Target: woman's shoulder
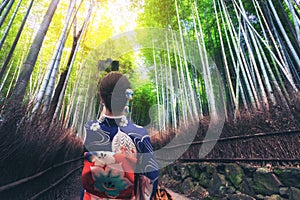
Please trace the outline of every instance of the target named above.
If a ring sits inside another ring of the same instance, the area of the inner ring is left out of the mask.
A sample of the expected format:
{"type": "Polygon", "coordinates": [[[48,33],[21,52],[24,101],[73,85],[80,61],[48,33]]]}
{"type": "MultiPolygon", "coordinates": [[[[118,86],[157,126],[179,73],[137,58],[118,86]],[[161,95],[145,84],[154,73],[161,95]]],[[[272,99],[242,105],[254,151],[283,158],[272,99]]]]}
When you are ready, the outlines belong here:
{"type": "Polygon", "coordinates": [[[146,136],[150,136],[149,135],[147,131],[144,127],[138,125],[130,121],[129,121],[127,125],[127,126],[121,128],[122,130],[123,131],[129,135],[130,136],[137,138],[141,138],[146,136]]]}
{"type": "Polygon", "coordinates": [[[87,130],[91,130],[95,131],[99,129],[100,129],[100,125],[98,120],[96,118],[95,120],[91,120],[87,122],[86,121],[85,128],[87,130]]]}

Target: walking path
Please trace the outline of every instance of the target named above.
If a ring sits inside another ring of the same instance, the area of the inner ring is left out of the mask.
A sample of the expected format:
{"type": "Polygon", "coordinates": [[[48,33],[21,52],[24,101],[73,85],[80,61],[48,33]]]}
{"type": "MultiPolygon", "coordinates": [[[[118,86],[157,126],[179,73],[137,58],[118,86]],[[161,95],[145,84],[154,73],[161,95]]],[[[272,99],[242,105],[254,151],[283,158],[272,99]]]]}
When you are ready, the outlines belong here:
{"type": "Polygon", "coordinates": [[[180,194],[176,193],[169,189],[166,190],[170,193],[174,200],[188,200],[190,199],[180,194]]]}
{"type": "MultiPolygon", "coordinates": [[[[169,189],[166,190],[172,195],[172,196],[174,200],[190,200],[190,199],[180,194],[176,193],[169,189]]],[[[79,194],[78,196],[72,196],[66,199],[67,200],[79,200],[80,198],[79,194]]]]}

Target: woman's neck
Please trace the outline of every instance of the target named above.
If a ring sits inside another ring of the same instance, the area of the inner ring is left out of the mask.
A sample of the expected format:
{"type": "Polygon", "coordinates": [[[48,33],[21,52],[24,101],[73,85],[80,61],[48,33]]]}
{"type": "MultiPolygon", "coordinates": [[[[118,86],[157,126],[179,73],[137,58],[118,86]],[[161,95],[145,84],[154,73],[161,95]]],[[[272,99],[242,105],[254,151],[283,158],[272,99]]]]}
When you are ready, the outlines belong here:
{"type": "Polygon", "coordinates": [[[124,116],[124,112],[120,113],[119,115],[115,115],[107,109],[106,108],[104,105],[102,112],[101,116],[102,115],[106,115],[105,116],[114,118],[117,117],[117,118],[123,116],[124,116]]]}
{"type": "Polygon", "coordinates": [[[119,115],[115,115],[112,113],[108,111],[107,111],[103,114],[106,116],[112,118],[118,118],[124,116],[124,113],[120,113],[119,115]]]}

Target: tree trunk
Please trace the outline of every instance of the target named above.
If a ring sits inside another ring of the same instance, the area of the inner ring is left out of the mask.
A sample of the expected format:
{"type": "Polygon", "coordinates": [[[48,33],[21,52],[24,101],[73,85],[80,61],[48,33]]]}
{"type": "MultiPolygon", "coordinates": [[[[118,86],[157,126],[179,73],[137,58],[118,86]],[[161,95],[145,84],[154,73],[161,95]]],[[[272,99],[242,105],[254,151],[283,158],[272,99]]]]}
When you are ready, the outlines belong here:
{"type": "MultiPolygon", "coordinates": [[[[249,38],[248,34],[246,34],[247,27],[243,28],[245,27],[241,26],[241,29],[243,33],[245,41],[250,57],[251,62],[253,63],[254,71],[256,75],[259,86],[259,90],[261,91],[261,95],[263,103],[267,110],[269,110],[269,105],[267,97],[263,83],[261,77],[260,73],[258,69],[258,66],[256,62],[255,55],[255,51],[251,45],[251,39],[253,39],[254,38],[249,38]]],[[[244,13],[243,16],[245,16],[245,12],[242,6],[241,0],[240,2],[240,7],[243,9],[239,11],[244,13]]],[[[250,36],[253,36],[251,29],[250,31],[250,36]]],[[[253,76],[253,80],[254,78],[256,76],[253,76]]],[[[236,7],[235,10],[237,13],[236,7]]],[[[256,44],[255,42],[254,40],[254,44],[256,44]]],[[[263,67],[263,66],[264,65],[260,66],[263,67]]]]}
{"type": "Polygon", "coordinates": [[[173,71],[171,65],[171,59],[169,43],[168,36],[166,38],[167,49],[168,59],[168,66],[170,82],[170,90],[171,106],[171,112],[172,122],[172,126],[175,130],[177,127],[177,121],[176,114],[176,110],[174,102],[175,98],[175,91],[173,83],[173,71]]]}
{"type": "MultiPolygon", "coordinates": [[[[51,99],[53,92],[55,84],[56,76],[58,71],[59,63],[60,65],[60,60],[62,56],[63,50],[65,43],[70,31],[71,27],[67,31],[68,25],[70,22],[72,14],[75,8],[76,2],[77,1],[71,0],[70,1],[69,16],[66,17],[65,26],[61,37],[62,43],[60,47],[60,49],[58,49],[58,54],[56,58],[50,78],[45,95],[45,109],[48,109],[49,105],[50,105],[51,99]]],[[[73,20],[71,21],[70,27],[75,22],[77,12],[81,5],[83,1],[84,0],[82,0],[79,5],[76,12],[75,12],[73,20]]]]}
{"type": "Polygon", "coordinates": [[[59,81],[56,87],[54,95],[52,99],[49,112],[49,116],[53,116],[54,112],[58,102],[60,93],[62,90],[67,74],[68,70],[67,69],[65,70],[61,73],[59,81]]]}
{"type": "MultiPolygon", "coordinates": [[[[70,123],[71,123],[70,120],[71,120],[70,115],[72,115],[73,116],[74,114],[73,110],[75,102],[77,101],[77,96],[80,84],[82,80],[81,76],[82,78],[83,71],[82,67],[81,67],[77,69],[76,78],[74,89],[73,88],[72,93],[70,97],[69,105],[69,109],[67,109],[67,115],[66,113],[67,118],[65,120],[65,124],[66,128],[68,128],[70,123]]],[[[71,119],[74,120],[73,118],[71,119]]]]}
{"type": "Polygon", "coordinates": [[[19,8],[22,1],[23,0],[19,0],[19,1],[10,20],[6,28],[2,38],[0,42],[0,51],[2,47],[7,36],[13,22],[17,13],[19,8]]]}
{"type": "Polygon", "coordinates": [[[15,0],[10,0],[9,4],[8,4],[6,9],[4,13],[3,14],[2,16],[1,14],[0,21],[0,28],[1,28],[5,20],[8,15],[9,12],[12,7],[13,4],[15,0]]]}
{"type": "Polygon", "coordinates": [[[296,51],[289,38],[282,24],[280,19],[279,18],[275,9],[271,0],[268,0],[269,4],[275,18],[281,32],[286,42],[289,49],[292,53],[292,55],[299,70],[300,70],[300,61],[299,56],[296,51]]]}
{"type": "Polygon", "coordinates": [[[286,2],[292,14],[295,28],[297,40],[298,40],[298,45],[300,48],[300,21],[298,17],[299,15],[299,13],[297,17],[297,13],[294,11],[297,9],[295,9],[293,4],[291,0],[288,0],[288,2],[286,2]]]}
{"type": "Polygon", "coordinates": [[[0,16],[1,16],[3,11],[7,4],[8,4],[9,0],[3,0],[0,6],[0,16]]]}
{"type": "Polygon", "coordinates": [[[159,107],[160,103],[159,91],[158,84],[159,86],[158,81],[158,74],[157,67],[156,58],[155,49],[154,42],[152,39],[152,46],[153,52],[152,50],[153,59],[154,67],[156,88],[156,94],[157,104],[158,122],[158,126],[160,129],[160,123],[161,121],[160,116],[161,118],[160,111],[159,107]]]}
{"type": "MultiPolygon", "coordinates": [[[[272,60],[274,60],[278,65],[285,76],[295,91],[298,91],[293,79],[283,51],[282,50],[281,42],[277,33],[277,30],[273,23],[273,22],[270,11],[269,12],[269,7],[265,6],[262,8],[264,8],[264,12],[263,12],[261,7],[257,2],[257,0],[254,0],[253,3],[260,13],[261,18],[262,18],[265,25],[267,29],[269,34],[268,36],[270,37],[273,44],[273,48],[277,51],[274,53],[270,46],[269,42],[262,38],[261,37],[258,33],[256,34],[259,39],[263,42],[265,46],[269,51],[270,55],[272,56],[272,60]],[[275,36],[272,33],[274,32],[275,36]],[[273,31],[270,30],[272,29],[273,31]]],[[[249,26],[253,29],[254,29],[250,24],[252,23],[248,22],[249,26]]],[[[279,78],[281,77],[280,73],[276,72],[277,73],[279,78]]],[[[280,82],[283,87],[283,84],[281,80],[280,82]]],[[[278,71],[277,67],[274,69],[278,71]]]]}
{"type": "Polygon", "coordinates": [[[290,32],[292,36],[292,42],[294,45],[299,55],[300,46],[299,43],[297,36],[296,28],[300,29],[299,28],[299,25],[298,27],[297,22],[295,17],[296,17],[293,7],[292,3],[287,3],[287,7],[288,7],[292,14],[293,19],[295,23],[294,22],[295,26],[294,28],[286,12],[282,4],[279,0],[277,0],[280,10],[277,12],[282,13],[283,17],[283,23],[288,25],[288,29],[290,32]]]}
{"type": "MultiPolygon", "coordinates": [[[[175,0],[175,4],[176,8],[177,19],[179,30],[181,41],[181,46],[183,54],[183,63],[184,67],[183,70],[185,71],[187,82],[187,87],[185,87],[186,92],[189,91],[190,97],[189,101],[186,102],[188,107],[189,107],[188,111],[189,111],[191,116],[191,120],[195,119],[194,118],[198,119],[199,116],[198,115],[196,107],[195,97],[191,84],[190,75],[189,75],[187,59],[186,52],[186,48],[185,46],[183,34],[180,21],[180,17],[179,14],[177,1],[175,0]]],[[[214,101],[213,99],[211,103],[212,107],[213,107],[214,103],[214,101]]],[[[187,93],[186,93],[186,97],[187,97],[187,93]]]]}
{"type": "Polygon", "coordinates": [[[30,4],[24,17],[22,21],[21,25],[15,38],[13,43],[7,56],[1,68],[0,75],[0,79],[1,79],[10,61],[17,44],[19,40],[27,19],[31,10],[34,0],[31,0],[30,4]]]}
{"type": "Polygon", "coordinates": [[[43,98],[45,98],[45,101],[44,110],[48,109],[48,106],[51,99],[54,86],[55,82],[55,78],[57,73],[60,60],[65,43],[66,40],[69,32],[67,31],[69,26],[69,24],[73,11],[75,5],[75,1],[74,0],[70,0],[68,11],[65,20],[64,26],[60,37],[59,42],[54,53],[51,64],[46,72],[42,85],[37,96],[33,111],[34,113],[39,108],[42,102],[43,98]]]}
{"type": "Polygon", "coordinates": [[[10,65],[7,72],[2,81],[0,88],[0,93],[1,93],[6,81],[10,71],[12,67],[12,65],[10,65]]]}
{"type": "Polygon", "coordinates": [[[72,48],[67,65],[67,69],[63,72],[67,74],[66,75],[65,77],[60,77],[64,79],[59,83],[63,85],[58,85],[56,90],[52,102],[51,100],[50,111],[50,116],[53,116],[53,122],[57,117],[61,107],[63,98],[64,98],[65,92],[70,75],[72,68],[78,49],[80,45],[80,42],[83,36],[89,22],[90,17],[92,12],[93,4],[93,0],[91,3],[90,1],[90,6],[87,15],[83,24],[77,35],[74,35],[72,48]]]}
{"type": "Polygon", "coordinates": [[[16,86],[13,92],[12,99],[11,98],[12,103],[16,102],[17,103],[21,103],[23,100],[26,92],[26,88],[31,75],[35,65],[39,52],[46,34],[53,16],[59,2],[59,0],[52,0],[46,14],[36,35],[32,45],[31,46],[29,52],[25,61],[22,66],[19,78],[18,78],[16,86]]]}
{"type": "Polygon", "coordinates": [[[223,40],[223,36],[221,30],[220,22],[219,21],[217,9],[215,1],[213,1],[214,3],[214,9],[216,17],[216,20],[218,28],[220,40],[222,52],[222,56],[224,61],[226,75],[226,79],[228,83],[229,88],[229,92],[230,102],[234,103],[233,104],[233,110],[237,107],[237,103],[236,98],[234,92],[233,85],[231,80],[231,76],[229,70],[229,68],[226,56],[223,40]]]}

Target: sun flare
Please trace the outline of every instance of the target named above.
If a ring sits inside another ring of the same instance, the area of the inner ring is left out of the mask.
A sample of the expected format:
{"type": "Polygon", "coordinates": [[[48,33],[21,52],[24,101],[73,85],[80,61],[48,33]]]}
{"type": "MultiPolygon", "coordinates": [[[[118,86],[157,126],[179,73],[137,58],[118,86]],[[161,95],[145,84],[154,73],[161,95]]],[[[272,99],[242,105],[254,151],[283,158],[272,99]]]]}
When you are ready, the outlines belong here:
{"type": "Polygon", "coordinates": [[[137,8],[133,8],[131,0],[113,0],[107,2],[107,6],[105,14],[105,18],[106,17],[110,19],[112,24],[111,23],[112,30],[114,34],[117,34],[135,29],[137,25],[138,12],[137,8]]]}

